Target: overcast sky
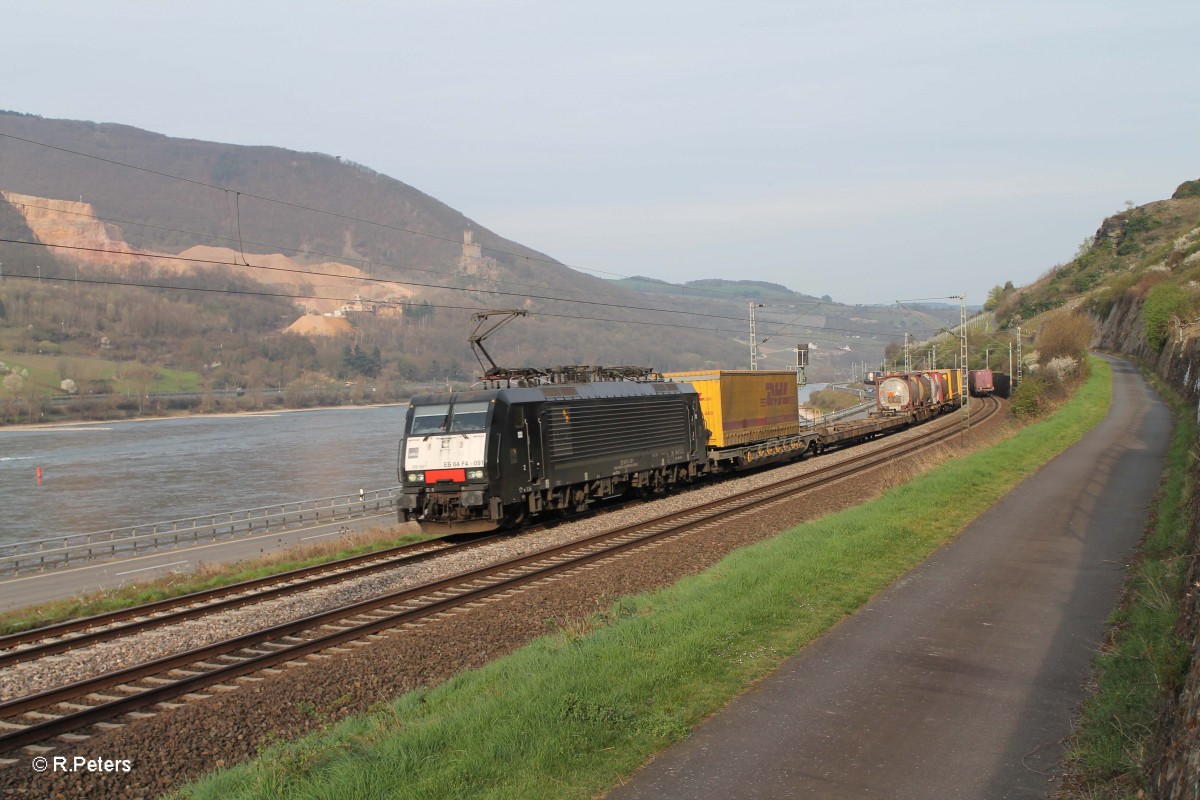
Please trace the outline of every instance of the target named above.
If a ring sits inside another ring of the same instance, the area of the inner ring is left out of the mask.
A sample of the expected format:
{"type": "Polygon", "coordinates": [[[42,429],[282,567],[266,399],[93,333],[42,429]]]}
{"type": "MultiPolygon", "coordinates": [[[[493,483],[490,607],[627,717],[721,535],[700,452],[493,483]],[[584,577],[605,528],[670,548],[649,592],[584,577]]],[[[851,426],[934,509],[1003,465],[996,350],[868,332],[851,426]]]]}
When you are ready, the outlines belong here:
{"type": "Polygon", "coordinates": [[[413,185],[497,232],[581,269],[670,280],[717,277],[765,280],[855,304],[965,293],[978,304],[997,282],[1025,283],[1072,257],[1079,243],[1128,200],[1139,204],[1168,197],[1181,181],[1200,177],[1199,3],[1194,1],[987,2],[629,2],[161,2],[5,2],[0,108],[52,117],[123,123],[173,136],[337,154],[413,185]]]}

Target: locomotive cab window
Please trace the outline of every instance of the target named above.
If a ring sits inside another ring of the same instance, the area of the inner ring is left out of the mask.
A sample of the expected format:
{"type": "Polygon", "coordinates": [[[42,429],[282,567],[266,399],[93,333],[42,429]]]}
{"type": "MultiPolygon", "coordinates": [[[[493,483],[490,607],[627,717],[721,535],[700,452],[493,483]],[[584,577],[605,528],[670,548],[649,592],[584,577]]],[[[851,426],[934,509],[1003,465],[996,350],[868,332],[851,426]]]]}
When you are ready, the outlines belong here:
{"type": "Polygon", "coordinates": [[[438,404],[426,406],[419,406],[414,409],[410,435],[421,436],[449,433],[466,433],[481,432],[486,429],[486,418],[489,405],[487,402],[454,404],[438,404]]]}
{"type": "Polygon", "coordinates": [[[446,432],[449,421],[450,407],[447,403],[427,406],[419,406],[414,409],[410,434],[415,436],[419,436],[442,433],[446,432]]]}
{"type": "Polygon", "coordinates": [[[461,403],[454,406],[452,410],[452,417],[449,430],[456,433],[483,432],[486,428],[486,419],[489,402],[475,402],[473,403],[461,403]]]}

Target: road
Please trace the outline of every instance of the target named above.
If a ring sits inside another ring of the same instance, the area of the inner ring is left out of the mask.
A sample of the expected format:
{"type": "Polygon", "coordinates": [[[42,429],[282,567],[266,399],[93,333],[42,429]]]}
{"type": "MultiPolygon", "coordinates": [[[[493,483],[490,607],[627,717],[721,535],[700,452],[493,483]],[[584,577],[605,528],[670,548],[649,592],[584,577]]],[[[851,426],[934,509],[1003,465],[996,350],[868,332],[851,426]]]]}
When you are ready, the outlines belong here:
{"type": "Polygon", "coordinates": [[[1084,438],[1032,476],[933,557],[697,729],[689,739],[655,759],[610,796],[611,800],[733,798],[886,798],[890,800],[1041,798],[1057,788],[1059,763],[1075,709],[1084,698],[1094,654],[1125,575],[1126,565],[1143,531],[1170,435],[1170,414],[1131,365],[1114,359],[1114,398],[1109,415],[1084,438]]]}
{"type": "Polygon", "coordinates": [[[236,539],[203,543],[188,547],[181,547],[139,557],[97,563],[75,568],[55,570],[0,580],[0,611],[66,598],[103,589],[112,589],[170,574],[181,574],[193,571],[201,564],[228,563],[257,557],[290,547],[328,539],[343,533],[396,524],[395,512],[390,510],[385,513],[242,537],[236,539]]]}

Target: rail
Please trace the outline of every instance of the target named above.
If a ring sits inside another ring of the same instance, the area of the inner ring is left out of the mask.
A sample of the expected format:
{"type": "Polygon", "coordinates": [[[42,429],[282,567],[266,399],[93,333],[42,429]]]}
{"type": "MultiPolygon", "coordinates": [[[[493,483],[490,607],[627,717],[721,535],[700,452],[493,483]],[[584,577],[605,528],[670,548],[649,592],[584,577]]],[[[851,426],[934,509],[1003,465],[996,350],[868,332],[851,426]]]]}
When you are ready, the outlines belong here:
{"type": "Polygon", "coordinates": [[[129,557],[199,542],[234,538],[276,530],[282,530],[316,522],[334,522],[391,510],[400,491],[398,486],[347,495],[279,504],[244,510],[205,515],[89,533],[72,534],[31,541],[0,544],[0,576],[47,570],[87,562],[129,557]]]}

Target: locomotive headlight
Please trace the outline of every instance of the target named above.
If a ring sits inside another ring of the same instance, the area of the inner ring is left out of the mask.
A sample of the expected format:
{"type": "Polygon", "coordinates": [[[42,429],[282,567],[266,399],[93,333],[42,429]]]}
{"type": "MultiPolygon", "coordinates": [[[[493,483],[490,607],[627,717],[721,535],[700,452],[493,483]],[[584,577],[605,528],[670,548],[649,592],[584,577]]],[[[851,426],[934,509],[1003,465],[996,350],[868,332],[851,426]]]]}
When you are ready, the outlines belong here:
{"type": "Polygon", "coordinates": [[[477,469],[473,470],[467,470],[467,479],[482,479],[484,476],[483,470],[477,469]]]}
{"type": "Polygon", "coordinates": [[[406,476],[409,483],[415,483],[422,482],[422,473],[410,473],[406,476]]]}

